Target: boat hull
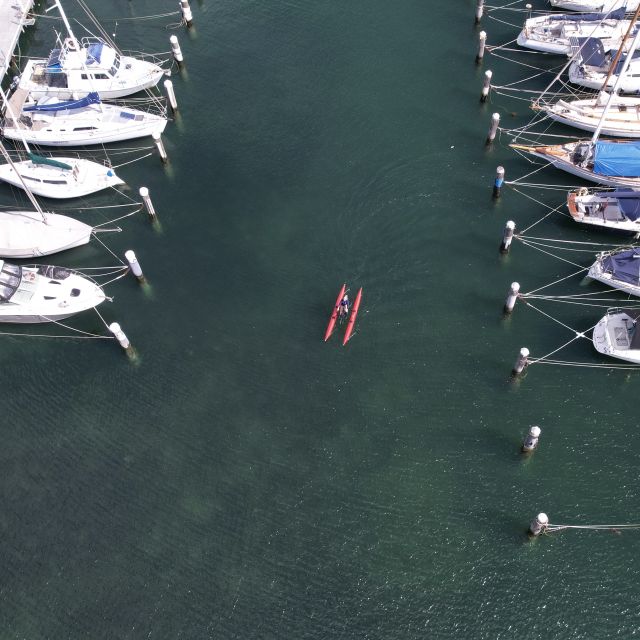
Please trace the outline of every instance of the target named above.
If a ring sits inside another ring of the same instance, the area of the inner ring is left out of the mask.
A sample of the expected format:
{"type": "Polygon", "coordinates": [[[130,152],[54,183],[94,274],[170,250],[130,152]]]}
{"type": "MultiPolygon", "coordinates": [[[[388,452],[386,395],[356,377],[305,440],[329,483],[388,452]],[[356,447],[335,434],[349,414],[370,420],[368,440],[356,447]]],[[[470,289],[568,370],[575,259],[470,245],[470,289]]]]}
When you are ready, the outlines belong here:
{"type": "Polygon", "coordinates": [[[334,329],[336,323],[339,310],[339,306],[342,299],[345,293],[346,289],[346,284],[343,284],[341,289],[336,300],[325,334],[324,339],[325,343],[329,339],[334,329]]]}
{"type": "Polygon", "coordinates": [[[0,257],[16,259],[27,259],[52,254],[87,244],[91,240],[92,227],[71,217],[50,213],[44,214],[44,219],[40,213],[33,211],[0,211],[0,257]]]}
{"type": "Polygon", "coordinates": [[[640,349],[634,347],[633,338],[635,331],[640,331],[640,327],[636,326],[634,318],[623,312],[609,313],[597,323],[592,332],[592,342],[595,349],[601,354],[635,364],[640,364],[640,349]]]}
{"type": "Polygon", "coordinates": [[[85,196],[107,188],[123,184],[122,180],[109,168],[103,165],[84,159],[62,157],[55,159],[72,166],[72,170],[36,163],[29,160],[13,163],[16,169],[8,164],[0,165],[0,180],[4,181],[19,188],[23,188],[21,176],[31,192],[40,196],[55,199],[67,199],[85,196]]]}
{"type": "Polygon", "coordinates": [[[354,303],[345,333],[343,340],[343,347],[347,343],[352,336],[353,331],[357,317],[362,296],[362,286],[359,290],[354,303]]]}

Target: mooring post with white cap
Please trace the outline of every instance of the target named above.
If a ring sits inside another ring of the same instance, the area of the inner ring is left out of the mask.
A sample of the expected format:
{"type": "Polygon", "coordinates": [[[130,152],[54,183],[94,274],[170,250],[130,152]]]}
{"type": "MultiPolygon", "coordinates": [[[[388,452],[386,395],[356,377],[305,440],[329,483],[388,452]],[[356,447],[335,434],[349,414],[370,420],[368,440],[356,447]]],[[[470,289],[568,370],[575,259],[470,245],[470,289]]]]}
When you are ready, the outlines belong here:
{"type": "Polygon", "coordinates": [[[513,311],[516,302],[519,295],[520,286],[518,282],[513,282],[510,287],[510,289],[505,302],[504,309],[504,314],[511,314],[513,311]]]}
{"type": "Polygon", "coordinates": [[[538,444],[541,433],[540,427],[536,426],[532,426],[529,430],[528,434],[525,439],[522,445],[521,449],[523,453],[530,453],[534,451],[538,444]]]}
{"type": "Polygon", "coordinates": [[[514,234],[515,228],[515,221],[508,221],[505,226],[503,234],[503,238],[500,247],[500,252],[504,254],[508,253],[511,245],[514,234]]]}
{"type": "Polygon", "coordinates": [[[517,359],[515,363],[513,368],[512,373],[515,376],[521,375],[528,364],[529,351],[526,347],[521,348],[517,359]]]}
{"type": "Polygon", "coordinates": [[[484,76],[483,86],[480,99],[480,102],[485,103],[487,100],[490,92],[492,76],[492,70],[486,70],[484,76]]]}
{"type": "Polygon", "coordinates": [[[180,0],[180,6],[184,21],[187,27],[191,27],[193,23],[193,17],[191,9],[189,5],[189,0],[180,0]]]}
{"type": "Polygon", "coordinates": [[[149,189],[145,187],[140,187],[139,193],[143,200],[146,209],[150,219],[153,221],[156,219],[156,213],[152,202],[149,193],[149,189]]]}
{"type": "Polygon", "coordinates": [[[531,522],[529,528],[529,532],[532,536],[536,537],[540,535],[545,532],[549,524],[548,516],[544,513],[539,513],[531,522]]]}
{"type": "Polygon", "coordinates": [[[162,162],[165,163],[167,162],[168,158],[161,136],[160,132],[155,132],[151,135],[154,141],[157,148],[162,162]]]}
{"type": "Polygon", "coordinates": [[[499,165],[496,170],[496,175],[494,183],[493,192],[493,198],[496,199],[500,198],[501,194],[501,190],[504,182],[505,174],[505,168],[499,165]]]}
{"type": "Polygon", "coordinates": [[[130,356],[133,352],[133,348],[127,337],[121,328],[119,324],[115,322],[109,325],[109,329],[125,352],[130,356]]]}
{"type": "Polygon", "coordinates": [[[130,269],[133,274],[140,283],[145,283],[146,281],[145,277],[136,256],[135,252],[132,250],[127,250],[124,254],[130,269]]]}
{"type": "Polygon", "coordinates": [[[170,35],[170,42],[173,55],[179,67],[183,67],[182,66],[184,62],[184,58],[180,47],[178,39],[176,35],[170,35]]]}
{"type": "Polygon", "coordinates": [[[486,142],[487,147],[492,144],[496,136],[499,125],[500,119],[500,113],[493,113],[492,115],[490,127],[487,135],[486,142]]]}
{"type": "Polygon", "coordinates": [[[479,34],[479,40],[478,49],[476,57],[476,64],[480,64],[483,60],[486,43],[487,35],[485,31],[481,31],[479,34]]]}
{"type": "Polygon", "coordinates": [[[479,24],[483,15],[484,1],[485,0],[478,0],[477,3],[476,11],[475,16],[475,24],[479,24]]]}
{"type": "Polygon", "coordinates": [[[528,17],[531,18],[532,6],[532,5],[527,3],[525,6],[525,10],[526,9],[528,13],[528,17]]]}
{"type": "Polygon", "coordinates": [[[176,112],[178,107],[175,92],[173,86],[172,80],[166,79],[163,84],[168,98],[168,100],[170,105],[173,112],[176,112]]]}

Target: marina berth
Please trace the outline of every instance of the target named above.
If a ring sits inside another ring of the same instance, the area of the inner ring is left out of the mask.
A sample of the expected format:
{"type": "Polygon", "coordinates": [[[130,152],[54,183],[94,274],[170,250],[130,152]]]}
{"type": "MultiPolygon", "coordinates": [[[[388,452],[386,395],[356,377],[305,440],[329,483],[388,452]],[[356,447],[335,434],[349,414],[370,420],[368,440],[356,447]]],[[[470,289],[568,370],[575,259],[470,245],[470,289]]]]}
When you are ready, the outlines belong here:
{"type": "Polygon", "coordinates": [[[115,142],[160,134],[164,131],[167,121],[167,116],[131,108],[103,103],[97,93],[93,92],[78,100],[61,100],[55,97],[46,97],[36,101],[30,99],[25,91],[19,89],[10,96],[2,125],[2,133],[7,138],[40,145],[61,147],[68,146],[85,146],[115,142]]]}
{"type": "Polygon", "coordinates": [[[607,13],[559,14],[549,14],[533,17],[526,20],[523,28],[517,38],[517,44],[522,47],[547,53],[570,55],[572,52],[570,39],[575,37],[590,38],[598,38],[606,50],[617,48],[621,43],[631,21],[625,18],[625,9],[621,8],[607,13]]]}
{"type": "Polygon", "coordinates": [[[9,323],[39,323],[62,320],[83,311],[96,307],[107,299],[101,287],[86,277],[67,269],[54,266],[21,266],[0,260],[0,322],[9,323]]]}
{"type": "Polygon", "coordinates": [[[570,215],[576,222],[621,231],[640,233],[640,192],[631,190],[599,191],[589,191],[586,187],[568,193],[567,204],[570,215]]]}
{"type": "Polygon", "coordinates": [[[633,296],[640,296],[640,247],[599,253],[595,261],[588,271],[588,277],[633,296]]]}
{"type": "Polygon", "coordinates": [[[615,358],[640,365],[640,329],[637,324],[640,317],[640,310],[633,310],[609,309],[606,314],[593,329],[592,340],[594,347],[599,353],[615,358]]]}

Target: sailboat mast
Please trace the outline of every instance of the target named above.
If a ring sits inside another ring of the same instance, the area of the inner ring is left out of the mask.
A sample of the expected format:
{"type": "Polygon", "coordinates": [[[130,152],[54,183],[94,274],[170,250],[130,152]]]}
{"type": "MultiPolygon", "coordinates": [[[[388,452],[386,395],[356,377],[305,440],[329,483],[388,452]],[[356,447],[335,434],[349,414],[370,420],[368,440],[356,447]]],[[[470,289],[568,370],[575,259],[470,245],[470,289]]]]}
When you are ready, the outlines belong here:
{"type": "Polygon", "coordinates": [[[17,169],[10,156],[3,144],[0,141],[0,153],[15,172],[21,183],[23,188],[37,212],[40,214],[45,222],[47,219],[40,205],[25,182],[22,176],[17,169]]]}
{"type": "Polygon", "coordinates": [[[59,0],[54,0],[54,5],[45,11],[47,12],[54,8],[58,8],[59,11],[70,38],[76,50],[80,50],[79,44],[72,30],[65,13],[61,5],[59,0]]]}

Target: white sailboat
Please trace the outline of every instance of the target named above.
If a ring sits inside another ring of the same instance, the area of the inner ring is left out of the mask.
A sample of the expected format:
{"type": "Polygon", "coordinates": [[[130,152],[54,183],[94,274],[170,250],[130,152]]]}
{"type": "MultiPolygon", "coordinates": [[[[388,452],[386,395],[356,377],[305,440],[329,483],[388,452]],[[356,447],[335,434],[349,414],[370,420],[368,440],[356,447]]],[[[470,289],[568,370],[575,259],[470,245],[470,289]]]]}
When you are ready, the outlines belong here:
{"type": "Polygon", "coordinates": [[[39,323],[62,320],[85,310],[96,307],[106,299],[105,293],[99,285],[87,278],[68,269],[52,266],[22,266],[0,261],[0,322],[11,323],[39,323]]]}
{"type": "Polygon", "coordinates": [[[608,13],[577,14],[553,13],[528,18],[517,38],[517,44],[522,47],[551,54],[571,54],[571,38],[598,38],[606,50],[619,47],[631,21],[624,18],[626,9],[622,8],[608,13]]]}
{"type": "MultiPolygon", "coordinates": [[[[67,216],[43,211],[27,186],[22,185],[34,207],[35,211],[21,210],[0,210],[0,257],[17,259],[22,258],[31,258],[51,254],[86,244],[90,241],[93,230],[91,226],[67,216]]],[[[12,160],[1,143],[0,151],[10,165],[12,160]]]]}
{"type": "Polygon", "coordinates": [[[7,138],[45,146],[85,146],[103,144],[159,134],[163,132],[167,123],[167,116],[125,107],[107,104],[101,101],[97,93],[93,92],[78,100],[63,101],[56,98],[44,98],[37,101],[30,100],[24,90],[19,89],[11,95],[9,102],[11,112],[17,115],[12,117],[5,113],[2,129],[2,134],[7,138]]]}
{"type": "Polygon", "coordinates": [[[128,56],[121,56],[116,49],[100,38],[83,38],[79,40],[75,37],[59,0],[54,0],[54,4],[48,11],[56,7],[59,11],[69,35],[51,53],[48,59],[29,59],[16,85],[37,99],[46,96],[53,96],[63,99],[71,99],[85,96],[95,90],[103,99],[123,97],[155,86],[165,73],[164,69],[155,63],[128,56]]]}
{"type": "Polygon", "coordinates": [[[626,7],[626,11],[634,11],[640,3],[640,0],[549,0],[550,5],[555,8],[577,11],[587,12],[591,11],[602,12],[610,11],[624,7],[626,7]]]}
{"type": "MultiPolygon", "coordinates": [[[[511,144],[512,148],[520,150],[545,160],[554,166],[584,179],[610,186],[640,188],[640,141],[630,140],[599,140],[600,135],[622,78],[626,75],[633,54],[640,43],[640,30],[637,30],[629,50],[630,54],[624,61],[622,68],[614,86],[612,94],[608,95],[601,113],[600,119],[591,139],[587,141],[572,141],[561,144],[538,146],[511,144]]],[[[639,8],[634,16],[634,23],[640,13],[639,8]]],[[[613,58],[612,69],[617,63],[617,58],[613,58]]]]}
{"type": "Polygon", "coordinates": [[[636,97],[614,95],[611,99],[611,103],[607,106],[609,94],[602,92],[597,96],[592,98],[580,99],[569,101],[560,100],[554,103],[545,103],[539,100],[531,107],[535,110],[543,110],[550,118],[568,126],[591,132],[595,132],[602,120],[601,134],[614,137],[633,138],[640,138],[640,98],[636,97]],[[606,108],[606,118],[602,118],[606,108]]]}
{"type": "Polygon", "coordinates": [[[640,310],[633,310],[609,309],[606,314],[593,329],[592,340],[594,347],[599,353],[631,363],[640,364],[640,329],[637,324],[640,317],[640,310]]]}

